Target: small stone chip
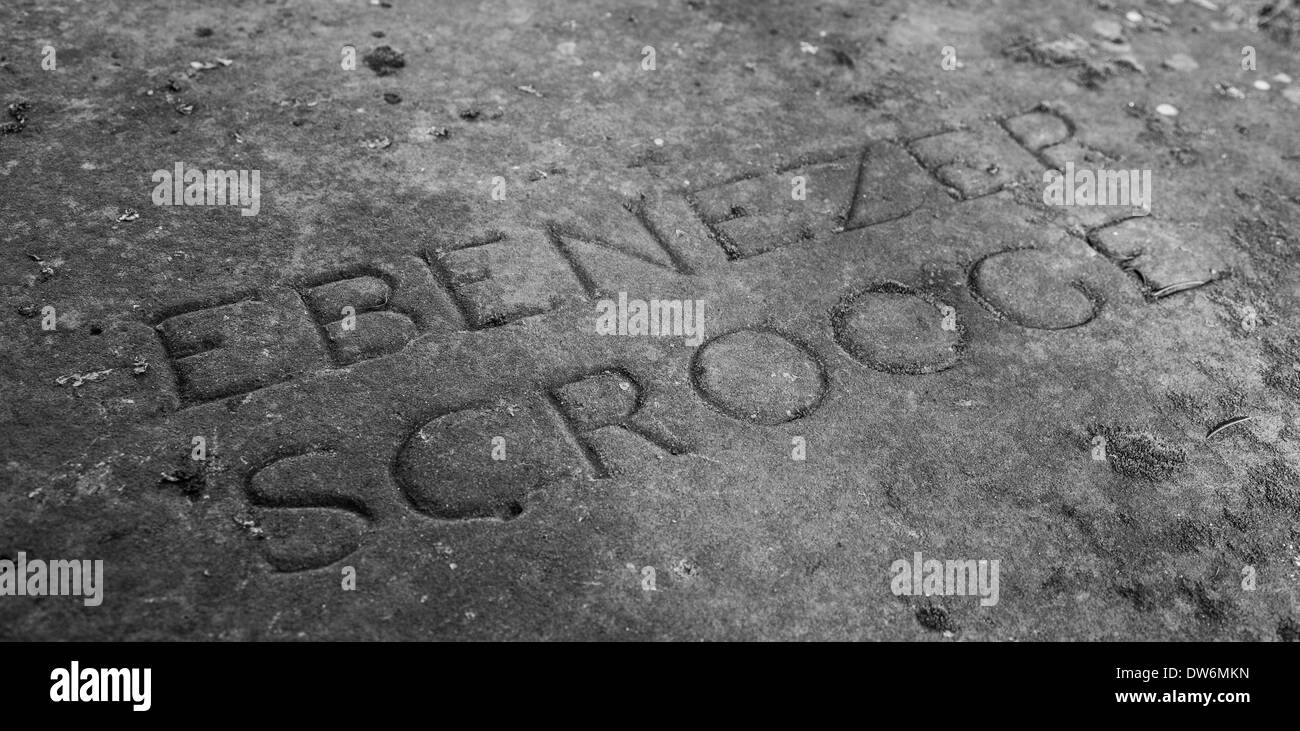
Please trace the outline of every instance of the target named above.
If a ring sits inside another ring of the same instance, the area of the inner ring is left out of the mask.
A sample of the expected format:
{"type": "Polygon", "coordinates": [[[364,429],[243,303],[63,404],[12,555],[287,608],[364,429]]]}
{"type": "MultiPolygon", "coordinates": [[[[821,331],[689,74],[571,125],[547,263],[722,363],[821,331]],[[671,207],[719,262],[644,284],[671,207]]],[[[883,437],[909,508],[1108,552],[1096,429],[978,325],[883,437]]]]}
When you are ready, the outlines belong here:
{"type": "Polygon", "coordinates": [[[1171,56],[1163,62],[1164,67],[1177,71],[1192,71],[1198,69],[1199,65],[1190,55],[1179,53],[1171,56]]]}
{"type": "Polygon", "coordinates": [[[1123,28],[1117,21],[1106,19],[1094,21],[1091,27],[1092,31],[1098,36],[1106,40],[1114,42],[1121,42],[1123,39],[1123,28]]]}
{"type": "Polygon", "coordinates": [[[1234,99],[1244,99],[1245,95],[1241,90],[1233,86],[1221,83],[1217,83],[1215,87],[1216,92],[1223,96],[1224,96],[1234,99]]]}
{"type": "Polygon", "coordinates": [[[67,385],[69,382],[74,389],[81,386],[86,382],[97,381],[101,379],[114,370],[110,368],[81,374],[74,373],[57,377],[54,382],[58,385],[67,385]]]}

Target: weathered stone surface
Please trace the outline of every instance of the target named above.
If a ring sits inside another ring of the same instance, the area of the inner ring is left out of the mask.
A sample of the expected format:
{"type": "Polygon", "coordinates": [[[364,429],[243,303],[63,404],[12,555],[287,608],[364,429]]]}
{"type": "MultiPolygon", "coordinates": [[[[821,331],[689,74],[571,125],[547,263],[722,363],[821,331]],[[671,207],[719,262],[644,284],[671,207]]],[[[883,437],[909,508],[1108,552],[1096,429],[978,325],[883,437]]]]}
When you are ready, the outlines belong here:
{"type": "MultiPolygon", "coordinates": [[[[30,100],[25,125],[0,136],[0,455],[0,555],[103,558],[112,582],[99,609],[8,596],[0,600],[3,639],[693,639],[1268,640],[1297,623],[1294,533],[1300,469],[1300,310],[1298,133],[1286,84],[1232,99],[1198,73],[1158,70],[1160,58],[1224,59],[1224,33],[1191,32],[1206,11],[1192,3],[1168,6],[1165,33],[1125,32],[1133,58],[1060,63],[1105,10],[1066,1],[838,7],[714,0],[636,9],[599,1],[581,6],[319,3],[308,12],[258,2],[202,39],[191,26],[218,22],[194,1],[155,15],[124,1],[58,5],[57,18],[26,3],[0,4],[5,48],[65,47],[58,71],[41,71],[37,54],[6,52],[4,104],[30,100]],[[1152,171],[1152,211],[1044,204],[1044,173],[1067,166],[1152,171]],[[889,567],[918,553],[937,560],[999,560],[1001,598],[895,596],[889,567]],[[152,176],[180,162],[193,168],[260,171],[260,207],[154,205],[152,176]],[[599,302],[703,303],[699,345],[666,318],[602,327],[599,302]],[[336,52],[350,43],[364,56],[380,43],[403,49],[403,65],[341,69],[336,52]],[[637,50],[656,43],[659,69],[642,72],[637,50]],[[964,65],[945,71],[936,49],[956,46],[964,65]],[[1004,52],[1020,33],[1044,40],[1023,53],[1004,52]],[[220,56],[234,62],[194,71],[187,61],[220,56]],[[641,589],[644,566],[657,569],[658,590],[641,589]],[[357,593],[339,588],[345,567],[357,572],[357,593]],[[1257,571],[1257,589],[1241,589],[1244,568],[1257,571]],[[1206,439],[1212,426],[1251,416],[1206,439]]],[[[1249,35],[1272,64],[1294,57],[1263,33],[1249,35]]]]}

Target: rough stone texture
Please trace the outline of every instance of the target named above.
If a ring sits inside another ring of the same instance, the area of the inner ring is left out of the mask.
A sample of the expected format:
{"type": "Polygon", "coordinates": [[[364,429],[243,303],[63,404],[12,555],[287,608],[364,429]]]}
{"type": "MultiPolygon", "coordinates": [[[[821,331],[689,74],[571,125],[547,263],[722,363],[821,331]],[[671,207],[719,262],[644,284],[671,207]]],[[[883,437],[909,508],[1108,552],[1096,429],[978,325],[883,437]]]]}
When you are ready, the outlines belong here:
{"type": "Polygon", "coordinates": [[[243,4],[9,1],[0,5],[2,104],[31,103],[0,137],[0,557],[103,558],[108,588],[100,608],[66,597],[0,597],[0,637],[50,639],[1206,639],[1295,640],[1300,602],[1300,330],[1300,141],[1287,85],[1257,92],[1253,79],[1300,73],[1293,44],[1249,30],[1214,30],[1221,15],[1189,3],[1160,7],[1172,23],[1163,33],[1124,28],[1133,63],[1094,49],[1078,65],[1046,52],[1123,12],[1072,2],[815,4],[721,1],[648,4],[522,2],[243,4]],[[1154,171],[1150,218],[1126,211],[1045,206],[1043,172],[1066,163],[1154,171]],[[1000,560],[1000,598],[893,595],[889,566],[918,552],[929,558],[1000,560]],[[152,174],[181,162],[199,169],[261,171],[258,215],[230,206],[154,206],[152,174]],[[623,292],[632,299],[705,301],[705,337],[597,335],[596,302],[623,292]],[[1212,274],[1214,282],[1155,298],[1157,288],[1212,274]],[[1259,71],[1239,68],[1244,44],[1257,46],[1259,71]],[[1161,67],[1175,53],[1195,59],[1194,71],[1161,67]],[[1209,428],[1243,414],[1255,417],[1206,439],[1209,428]],[[356,307],[358,331],[342,331],[342,306],[356,307]],[[939,49],[951,45],[962,65],[945,71],[939,49]],[[642,567],[657,568],[657,591],[642,590],[642,567]],[[44,45],[57,47],[57,69],[41,70],[44,45]],[[340,68],[344,45],[356,47],[356,70],[340,68]],[[190,459],[195,435],[206,439],[206,461],[190,459]],[[642,70],[643,46],[656,47],[656,69],[642,70]],[[792,176],[806,178],[806,199],[792,199],[792,176]],[[56,308],[56,329],[41,329],[44,306],[56,308]],[[356,570],[357,590],[342,590],[344,568],[356,570]],[[1257,571],[1257,589],[1242,589],[1244,568],[1257,571]]]}

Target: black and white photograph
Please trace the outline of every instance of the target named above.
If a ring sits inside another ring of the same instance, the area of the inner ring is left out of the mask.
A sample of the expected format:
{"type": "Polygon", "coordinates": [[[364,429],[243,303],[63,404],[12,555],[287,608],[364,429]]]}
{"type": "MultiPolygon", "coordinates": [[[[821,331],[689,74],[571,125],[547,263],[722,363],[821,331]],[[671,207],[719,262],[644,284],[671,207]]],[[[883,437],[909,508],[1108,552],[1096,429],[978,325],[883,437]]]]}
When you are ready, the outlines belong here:
{"type": "Polygon", "coordinates": [[[1300,641],[1300,4],[1291,0],[0,0],[0,641],[42,647],[38,705],[160,706],[166,674],[50,650],[62,644],[232,646],[250,667],[310,644],[398,647],[416,643],[871,643],[888,652],[943,652],[942,644],[1049,645],[1099,656],[1095,705],[1248,706],[1265,662],[1164,660],[1165,645],[1261,646],[1300,641]],[[1111,646],[1146,645],[1144,659],[1103,659],[1111,646]]]}

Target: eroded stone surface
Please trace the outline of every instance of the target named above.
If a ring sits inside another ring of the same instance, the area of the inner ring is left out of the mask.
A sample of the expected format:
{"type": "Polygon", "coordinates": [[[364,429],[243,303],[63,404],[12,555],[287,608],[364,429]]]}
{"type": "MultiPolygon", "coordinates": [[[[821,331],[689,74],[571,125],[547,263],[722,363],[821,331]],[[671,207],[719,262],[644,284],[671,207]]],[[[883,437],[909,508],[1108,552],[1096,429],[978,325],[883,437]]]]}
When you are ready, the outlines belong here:
{"type": "MultiPolygon", "coordinates": [[[[817,55],[798,51],[822,9],[709,1],[635,13],[607,4],[512,13],[455,3],[385,9],[343,4],[290,15],[277,6],[249,7],[242,32],[192,38],[183,3],[143,40],[132,8],[83,2],[51,26],[0,6],[0,26],[15,48],[76,47],[57,74],[19,54],[4,71],[14,97],[33,100],[27,127],[5,137],[1,338],[0,554],[104,557],[114,586],[95,614],[52,601],[0,601],[0,633],[15,639],[500,639],[927,639],[1286,639],[1294,636],[1296,595],[1289,577],[1300,458],[1296,374],[1295,127],[1267,95],[1223,98],[1193,74],[1155,74],[1154,61],[1179,53],[1214,59],[1228,35],[1189,32],[1206,11],[1189,3],[1169,7],[1170,28],[1128,39],[1150,74],[1112,65],[1059,67],[1004,51],[1014,32],[1050,40],[1085,31],[1106,10],[1055,1],[983,9],[856,7],[838,13],[817,55]],[[265,189],[257,217],[226,207],[152,206],[148,174],[176,163],[260,170],[265,189]],[[1117,207],[1045,207],[1042,173],[1067,166],[1151,170],[1156,189],[1149,220],[1117,207]],[[595,301],[618,294],[706,302],[705,341],[596,334],[595,301]],[[894,596],[888,566],[918,550],[935,559],[1000,559],[1002,598],[894,596]],[[384,81],[322,62],[361,27],[384,31],[407,63],[384,81]],[[899,58],[933,58],[940,26],[968,61],[957,71],[899,58]],[[175,59],[209,58],[217,42],[234,64],[184,79],[175,59]],[[661,38],[657,72],[618,54],[661,38]],[[646,593],[629,565],[659,569],[660,589],[646,593]],[[1161,298],[1160,288],[1228,273],[1208,284],[1161,298]],[[357,594],[339,588],[342,568],[357,570],[357,594]],[[1242,415],[1254,417],[1206,439],[1210,427],[1242,415]],[[1259,571],[1256,591],[1240,588],[1245,566],[1259,571]],[[54,329],[41,329],[43,306],[58,310],[54,329]],[[1152,112],[1157,102],[1179,107],[1176,120],[1152,112]]],[[[1249,34],[1265,60],[1291,57],[1264,34],[1249,34]]]]}

